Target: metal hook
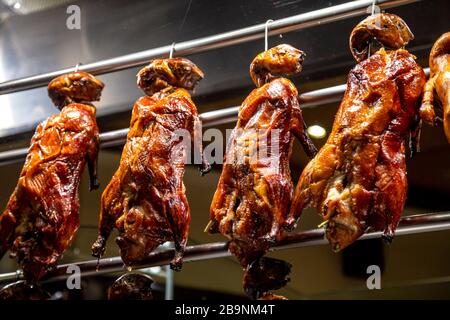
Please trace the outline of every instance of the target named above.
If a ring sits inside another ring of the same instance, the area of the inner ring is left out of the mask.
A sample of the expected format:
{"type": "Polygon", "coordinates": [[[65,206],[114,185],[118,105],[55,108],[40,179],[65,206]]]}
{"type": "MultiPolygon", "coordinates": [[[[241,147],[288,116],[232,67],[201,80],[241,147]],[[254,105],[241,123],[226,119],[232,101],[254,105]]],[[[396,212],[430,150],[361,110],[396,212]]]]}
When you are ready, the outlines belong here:
{"type": "Polygon", "coordinates": [[[172,59],[174,51],[175,51],[175,44],[177,43],[173,42],[171,46],[170,52],[169,54],[169,58],[172,59]]]}
{"type": "MultiPolygon", "coordinates": [[[[372,0],[371,15],[372,17],[375,13],[375,11],[376,1],[378,0],[372,0]]],[[[368,58],[370,58],[371,54],[371,50],[372,42],[371,40],[368,45],[368,58]]]]}
{"type": "Polygon", "coordinates": [[[74,72],[78,72],[79,70],[79,68],[81,64],[80,62],[78,63],[77,63],[74,69],[74,72]]]}
{"type": "Polygon", "coordinates": [[[373,16],[375,13],[375,8],[377,0],[373,0],[372,2],[371,15],[373,16]]]}
{"type": "Polygon", "coordinates": [[[274,20],[270,19],[266,21],[265,26],[265,51],[269,50],[268,49],[268,27],[271,22],[274,22],[272,21],[274,20]]]}

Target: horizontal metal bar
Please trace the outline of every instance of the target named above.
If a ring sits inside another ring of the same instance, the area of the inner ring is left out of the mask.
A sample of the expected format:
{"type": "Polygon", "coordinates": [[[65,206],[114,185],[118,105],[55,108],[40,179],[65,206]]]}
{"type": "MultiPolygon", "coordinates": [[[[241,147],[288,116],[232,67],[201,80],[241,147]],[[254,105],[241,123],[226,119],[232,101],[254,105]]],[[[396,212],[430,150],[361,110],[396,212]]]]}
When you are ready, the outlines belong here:
{"type": "Polygon", "coordinates": [[[1,152],[0,153],[0,165],[5,165],[9,164],[23,161],[26,157],[28,152],[28,148],[20,148],[18,149],[9,150],[1,152]]]}
{"type": "MultiPolygon", "coordinates": [[[[270,25],[269,35],[273,35],[302,29],[367,13],[368,6],[372,5],[373,0],[356,0],[341,4],[273,21],[270,25]]],[[[265,23],[255,25],[232,31],[206,37],[177,43],[173,48],[176,56],[185,56],[210,50],[238,44],[262,38],[264,37],[265,23]]],[[[142,65],[155,58],[166,57],[169,55],[172,45],[168,45],[135,53],[82,65],[78,66],[80,71],[86,71],[96,75],[122,70],[142,65]]],[[[7,81],[0,84],[0,94],[5,94],[34,88],[47,85],[54,77],[73,71],[74,67],[64,69],[51,72],[18,79],[7,81]]],[[[377,5],[383,9],[394,7],[419,1],[420,0],[378,0],[377,5]]]]}
{"type": "MultiPolygon", "coordinates": [[[[396,236],[446,230],[450,230],[450,212],[440,212],[438,213],[426,214],[407,216],[402,218],[396,232],[396,236]]],[[[67,278],[71,274],[67,274],[67,269],[69,265],[78,265],[83,276],[87,276],[105,274],[115,272],[122,272],[126,270],[120,257],[113,257],[96,260],[92,260],[58,266],[54,272],[49,274],[43,281],[53,281],[67,278]]],[[[306,231],[301,231],[288,234],[279,244],[271,249],[273,251],[292,248],[322,245],[328,243],[324,238],[324,229],[313,229],[306,231]]],[[[231,255],[228,251],[228,242],[216,242],[191,246],[186,247],[185,253],[183,258],[184,262],[192,262],[227,257],[231,255]]],[[[174,249],[168,249],[152,253],[144,260],[140,263],[133,266],[133,269],[138,269],[165,265],[169,264],[173,257],[174,253],[174,249]]],[[[21,278],[21,272],[13,272],[0,275],[0,282],[6,282],[15,280],[21,278]]],[[[382,232],[369,232],[362,236],[359,240],[371,239],[381,237],[382,232]]]]}
{"type": "MultiPolygon", "coordinates": [[[[323,104],[340,101],[346,89],[346,84],[335,86],[303,93],[299,97],[302,109],[311,108],[323,104]]],[[[217,125],[235,122],[238,114],[239,107],[236,106],[202,113],[201,112],[200,117],[205,128],[211,127],[217,125]]],[[[102,148],[124,145],[129,129],[124,127],[123,129],[115,130],[103,133],[100,134],[100,144],[102,148]]],[[[8,164],[23,161],[28,153],[28,147],[0,152],[0,165],[8,164]]],[[[425,68],[425,73],[429,76],[429,68],[425,68]]]]}

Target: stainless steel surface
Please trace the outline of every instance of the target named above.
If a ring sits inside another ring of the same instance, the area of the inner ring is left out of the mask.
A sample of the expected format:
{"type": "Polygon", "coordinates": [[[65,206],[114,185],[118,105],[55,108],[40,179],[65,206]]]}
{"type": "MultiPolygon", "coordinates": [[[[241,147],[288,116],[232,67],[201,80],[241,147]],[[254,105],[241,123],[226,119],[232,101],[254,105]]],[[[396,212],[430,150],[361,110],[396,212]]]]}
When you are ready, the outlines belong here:
{"type": "MultiPolygon", "coordinates": [[[[270,25],[269,35],[273,35],[288,32],[335,21],[366,13],[368,6],[372,5],[372,0],[356,0],[342,4],[305,13],[273,21],[270,25]]],[[[210,50],[238,44],[264,37],[265,23],[202,38],[176,43],[173,48],[176,56],[185,56],[210,50]]],[[[89,72],[96,75],[116,71],[122,70],[142,65],[146,63],[151,59],[159,57],[168,56],[172,48],[172,44],[164,46],[91,63],[80,65],[79,70],[89,72]]],[[[71,67],[46,73],[0,83],[0,94],[5,94],[34,88],[47,85],[50,80],[59,75],[73,71],[75,67],[71,67]]],[[[419,0],[378,0],[378,6],[384,9],[411,3],[419,0]]]]}
{"type": "MultiPolygon", "coordinates": [[[[339,101],[342,97],[346,88],[346,84],[340,85],[313,91],[302,94],[298,97],[301,103],[302,109],[314,107],[318,105],[339,101]]],[[[236,106],[207,112],[200,114],[203,125],[206,128],[221,124],[231,123],[236,121],[239,107],[236,106]]],[[[127,128],[111,131],[100,134],[100,139],[101,147],[104,148],[123,145],[125,142],[129,129],[127,128]]],[[[0,152],[0,165],[23,161],[27,154],[27,148],[21,148],[19,149],[11,150],[0,152]]],[[[427,76],[429,73],[429,68],[425,69],[427,76]]]]}
{"type": "Polygon", "coordinates": [[[165,296],[165,300],[173,300],[174,298],[174,271],[169,267],[171,266],[165,266],[165,270],[166,275],[165,282],[165,290],[164,294],[165,296]]]}
{"type": "MultiPolygon", "coordinates": [[[[400,222],[396,232],[396,236],[446,230],[450,230],[450,212],[439,212],[437,213],[425,214],[403,217],[400,222]]],[[[312,230],[296,232],[288,234],[279,244],[270,250],[279,250],[291,248],[321,245],[328,243],[324,238],[324,229],[312,229],[312,230]]],[[[225,242],[217,242],[185,247],[184,262],[190,262],[227,257],[231,255],[228,251],[228,244],[225,242]]],[[[120,272],[126,270],[120,257],[114,257],[97,260],[92,260],[74,263],[80,267],[83,276],[96,275],[114,272],[120,272]]],[[[158,266],[163,266],[169,264],[173,256],[174,249],[166,249],[151,254],[141,263],[132,267],[137,269],[158,266]]],[[[44,280],[49,281],[64,279],[68,277],[66,270],[69,265],[59,265],[54,273],[47,276],[44,280]]],[[[13,281],[20,278],[21,273],[10,273],[0,274],[0,282],[4,282],[13,281]]],[[[381,237],[382,232],[369,232],[362,236],[359,240],[371,239],[381,237]]]]}
{"type": "Polygon", "coordinates": [[[10,282],[14,281],[19,280],[22,278],[22,273],[19,271],[15,271],[17,272],[12,272],[0,274],[0,283],[6,282],[10,282]]]}
{"type": "MultiPolygon", "coordinates": [[[[0,82],[26,78],[31,74],[39,75],[51,73],[55,70],[72,69],[80,62],[86,67],[99,61],[106,61],[115,56],[125,57],[134,52],[146,52],[150,48],[167,48],[169,43],[186,43],[193,39],[204,39],[213,34],[217,35],[230,34],[229,30],[247,30],[247,26],[260,26],[258,38],[232,46],[227,45],[218,50],[199,51],[188,56],[206,73],[206,77],[199,85],[193,96],[201,104],[200,112],[210,111],[213,106],[237,105],[253,86],[248,75],[248,66],[254,56],[263,49],[262,26],[268,18],[292,24],[290,17],[300,17],[324,8],[328,10],[347,4],[349,0],[303,0],[283,1],[235,0],[231,6],[227,0],[216,0],[214,6],[208,5],[207,0],[183,0],[171,2],[160,0],[147,1],[141,0],[77,0],[70,3],[81,7],[82,23],[80,30],[67,30],[66,25],[66,4],[22,15],[13,15],[0,22],[2,29],[0,36],[0,82]],[[232,99],[227,104],[223,99],[232,99]]],[[[312,28],[302,25],[295,32],[277,33],[269,38],[270,45],[288,43],[305,51],[307,56],[302,73],[292,79],[302,92],[336,85],[355,63],[347,47],[349,32],[360,19],[361,15],[349,15],[330,23],[314,23],[312,28]]],[[[0,118],[0,142],[2,150],[25,145],[38,123],[57,112],[48,98],[45,88],[40,88],[0,95],[2,114],[0,118]]],[[[434,40],[448,28],[445,18],[435,7],[448,8],[450,4],[443,0],[434,0],[432,6],[428,1],[412,2],[408,5],[404,2],[395,2],[396,7],[388,10],[405,18],[415,35],[415,40],[410,43],[408,50],[419,58],[420,64],[426,64],[425,58],[434,40]],[[416,12],[421,12],[421,19],[416,19],[416,12]],[[422,24],[423,20],[435,22],[432,24],[422,24]]],[[[135,83],[135,77],[138,67],[99,76],[106,84],[101,100],[96,104],[98,119],[103,131],[115,130],[125,126],[115,114],[127,116],[134,101],[141,94],[135,83]]],[[[52,0],[56,4],[64,1],[52,0]]],[[[352,6],[360,1],[353,1],[352,6]]]]}
{"type": "Polygon", "coordinates": [[[15,149],[2,152],[0,152],[0,164],[3,165],[9,164],[11,163],[20,162],[24,160],[27,154],[28,150],[28,148],[18,148],[20,149],[15,149]]]}
{"type": "MultiPolygon", "coordinates": [[[[346,1],[338,0],[251,1],[237,1],[230,7],[226,0],[219,0],[215,6],[206,5],[202,0],[184,1],[192,5],[189,16],[181,4],[162,0],[147,1],[97,0],[79,0],[73,2],[81,5],[85,24],[81,32],[70,32],[60,28],[64,21],[65,7],[29,16],[18,16],[3,22],[0,38],[0,81],[23,78],[31,74],[48,74],[80,62],[105,61],[114,56],[127,56],[129,52],[146,52],[149,47],[167,48],[166,44],[173,41],[182,42],[251,25],[255,26],[270,18],[281,20],[286,16],[346,1]]],[[[354,62],[347,49],[348,34],[359,17],[342,20],[324,27],[319,24],[315,28],[271,38],[270,44],[286,42],[305,50],[308,54],[304,71],[298,80],[299,88],[304,91],[303,85],[308,85],[307,92],[300,97],[304,109],[331,102],[339,101],[346,85],[338,85],[354,62]]],[[[247,70],[252,57],[263,48],[262,40],[214,51],[206,47],[191,57],[208,75],[196,92],[196,98],[204,98],[211,93],[219,93],[219,99],[228,99],[230,90],[241,90],[239,94],[252,87],[247,70]]],[[[7,136],[10,141],[15,138],[12,134],[34,130],[35,124],[57,111],[51,106],[44,88],[1,95],[0,137],[7,136]]],[[[430,155],[430,150],[436,147],[441,130],[437,127],[435,136],[424,134],[427,150],[414,159],[408,175],[411,190],[415,192],[419,180],[421,187],[425,182],[432,192],[425,193],[420,189],[420,196],[409,197],[413,205],[418,202],[426,212],[446,210],[445,201],[447,194],[435,193],[443,187],[439,184],[433,188],[427,184],[441,181],[447,186],[448,171],[444,167],[448,162],[445,154],[430,155]]],[[[445,0],[439,0],[404,6],[389,11],[398,14],[406,20],[417,37],[408,49],[417,56],[422,65],[426,65],[429,49],[436,38],[448,29],[447,17],[435,8],[448,8],[445,0]],[[425,25],[422,21],[434,21],[425,25]]],[[[108,85],[98,106],[98,117],[119,112],[129,111],[133,101],[140,94],[132,81],[137,70],[132,69],[113,73],[100,77],[108,85]]],[[[450,229],[448,213],[426,215],[426,222],[420,222],[418,217],[404,217],[397,231],[398,235],[450,229]]],[[[185,261],[196,261],[230,256],[225,241],[189,247],[185,261]]],[[[124,271],[120,257],[101,259],[101,270],[96,271],[96,259],[79,263],[84,276],[124,271]]],[[[206,127],[236,121],[237,107],[209,111],[200,102],[201,115],[206,127]]],[[[288,242],[272,250],[324,244],[323,230],[294,233],[288,242]]],[[[334,113],[333,107],[305,111],[307,123],[312,124],[317,121],[329,129],[334,113]],[[308,117],[311,112],[315,118],[308,117]]],[[[124,142],[128,128],[104,132],[101,137],[102,147],[115,146],[124,142]]],[[[0,163],[22,161],[27,149],[16,149],[0,153],[0,163]]],[[[150,256],[145,265],[152,266],[167,264],[171,258],[171,251],[150,256]]],[[[20,273],[0,273],[0,282],[13,281],[20,277],[20,273]]],[[[61,265],[49,281],[66,278],[66,265],[61,265]]],[[[380,237],[380,233],[366,234],[363,239],[380,237]]],[[[237,105],[240,100],[216,105],[237,105]]],[[[126,125],[122,123],[106,130],[121,128],[126,125]]],[[[89,207],[81,205],[85,212],[92,213],[89,207]]],[[[441,145],[448,147],[443,137],[441,145]]],[[[441,232],[431,237],[442,237],[441,232]]],[[[441,244],[438,249],[444,249],[446,244],[441,244]]],[[[319,259],[313,263],[319,264],[323,261],[319,259]]],[[[210,106],[216,104],[207,99],[210,106]]],[[[422,270],[429,266],[418,266],[422,270]]],[[[206,238],[201,242],[213,241],[206,238]]],[[[429,273],[436,271],[430,267],[429,273]]]]}

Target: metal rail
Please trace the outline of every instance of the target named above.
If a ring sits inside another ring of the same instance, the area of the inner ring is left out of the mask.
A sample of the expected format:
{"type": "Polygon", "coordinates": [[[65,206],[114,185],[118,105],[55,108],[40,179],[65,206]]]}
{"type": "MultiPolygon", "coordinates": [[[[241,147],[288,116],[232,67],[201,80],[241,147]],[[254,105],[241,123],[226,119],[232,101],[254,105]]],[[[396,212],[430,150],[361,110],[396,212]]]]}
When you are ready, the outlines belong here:
{"type": "MultiPolygon", "coordinates": [[[[367,13],[367,8],[372,5],[373,0],[356,0],[341,4],[273,21],[270,25],[269,35],[274,35],[304,29],[310,27],[344,19],[362,14],[367,13]]],[[[184,56],[238,44],[262,38],[264,37],[265,23],[262,23],[244,28],[202,38],[177,43],[173,48],[176,55],[180,56],[184,56]]],[[[172,47],[172,44],[164,46],[87,64],[79,66],[78,70],[89,72],[95,75],[103,74],[122,70],[142,65],[155,58],[168,56],[172,47]]],[[[8,81],[0,83],[0,94],[5,94],[34,88],[47,85],[54,77],[73,71],[73,67],[27,77],[8,81]]],[[[378,0],[377,5],[383,9],[399,6],[419,1],[420,0],[378,0]]]]}
{"type": "MultiPolygon", "coordinates": [[[[396,232],[396,236],[446,230],[450,230],[450,212],[440,212],[438,213],[426,214],[407,216],[402,218],[396,232]]],[[[114,257],[97,260],[91,260],[69,264],[59,265],[54,272],[48,274],[43,281],[53,281],[65,279],[72,274],[67,274],[67,269],[69,265],[77,265],[80,269],[82,276],[89,276],[117,272],[123,272],[127,270],[124,266],[120,257],[114,257]]],[[[312,229],[314,230],[302,231],[288,234],[279,244],[271,249],[272,251],[292,248],[312,246],[327,244],[327,242],[324,238],[324,229],[312,229]]],[[[185,247],[184,262],[191,262],[212,259],[227,257],[231,255],[228,251],[228,242],[217,242],[185,247]]],[[[149,256],[139,264],[133,266],[134,269],[138,269],[166,265],[170,263],[174,254],[174,249],[167,249],[161,251],[149,254],[149,256]]],[[[22,275],[19,271],[10,273],[0,274],[0,282],[9,282],[21,279],[22,275]]],[[[369,232],[361,237],[359,240],[378,238],[382,236],[382,232],[369,232]]]]}

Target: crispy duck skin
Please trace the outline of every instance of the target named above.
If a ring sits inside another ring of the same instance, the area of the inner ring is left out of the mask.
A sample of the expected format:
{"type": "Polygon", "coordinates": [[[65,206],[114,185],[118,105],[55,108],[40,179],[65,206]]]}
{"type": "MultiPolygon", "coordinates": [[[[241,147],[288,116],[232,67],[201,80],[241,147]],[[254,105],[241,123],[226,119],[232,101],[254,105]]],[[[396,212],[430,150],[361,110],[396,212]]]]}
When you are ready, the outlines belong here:
{"type": "Polygon", "coordinates": [[[430,73],[430,77],[425,86],[420,111],[421,118],[426,122],[434,126],[443,125],[445,135],[450,144],[450,32],[449,32],[442,35],[435,43],[431,51],[429,59],[430,73]]]}
{"type": "Polygon", "coordinates": [[[78,189],[82,173],[87,161],[90,177],[90,189],[97,188],[97,157],[99,146],[99,133],[95,118],[96,108],[89,102],[99,100],[103,84],[91,75],[83,72],[75,72],[55,78],[48,86],[49,95],[60,110],[60,113],[47,119],[38,126],[32,139],[26,160],[16,187],[8,202],[6,209],[0,217],[0,258],[10,248],[10,257],[16,257],[20,266],[24,272],[25,279],[31,283],[38,281],[48,269],[52,268],[65,250],[71,243],[79,227],[79,218],[78,214],[79,204],[78,189]]]}
{"type": "Polygon", "coordinates": [[[100,257],[104,252],[107,240],[113,228],[117,228],[120,234],[116,241],[120,248],[122,258],[125,264],[130,266],[144,258],[161,244],[167,241],[174,241],[176,254],[171,264],[172,268],[177,270],[181,268],[184,249],[187,241],[190,218],[190,214],[183,181],[184,170],[188,146],[180,140],[180,130],[185,130],[195,142],[197,138],[198,152],[202,157],[201,172],[207,172],[209,167],[202,155],[201,126],[196,107],[186,89],[192,89],[203,76],[202,71],[189,60],[181,58],[155,60],[138,73],[138,84],[148,95],[138,99],[133,108],[129,131],[118,169],[103,193],[101,203],[99,234],[97,241],[92,245],[92,252],[95,257],[100,257]]]}
{"type": "MultiPolygon", "coordinates": [[[[369,58],[360,62],[349,73],[345,95],[337,113],[330,136],[315,158],[306,166],[298,182],[286,228],[293,228],[303,209],[310,207],[316,208],[326,223],[326,235],[333,249],[339,251],[353,242],[368,229],[383,231],[386,239],[391,240],[399,221],[406,200],[407,188],[405,157],[405,140],[416,137],[418,122],[418,103],[425,80],[425,75],[421,67],[415,62],[414,57],[402,48],[412,36],[406,37],[405,30],[409,30],[401,18],[392,15],[386,20],[383,13],[370,17],[360,23],[355,29],[359,38],[364,27],[380,41],[384,39],[398,39],[394,41],[388,41],[390,47],[397,50],[387,51],[382,48],[369,58]],[[386,33],[382,37],[378,35],[369,27],[376,18],[395,25],[385,25],[386,33]],[[403,36],[399,37],[396,33],[396,27],[403,36]]],[[[353,32],[349,44],[356,45],[353,32]]],[[[352,48],[356,59],[360,61],[360,55],[352,48]]]]}
{"type": "Polygon", "coordinates": [[[279,74],[294,74],[300,72],[304,56],[303,52],[288,45],[280,45],[258,55],[252,63],[250,71],[253,80],[259,88],[253,90],[240,107],[237,124],[229,139],[221,176],[210,209],[210,221],[206,229],[211,233],[220,232],[231,240],[229,249],[238,259],[244,267],[264,254],[270,246],[280,239],[283,224],[289,211],[293,190],[289,165],[294,135],[299,139],[308,155],[312,158],[316,150],[306,133],[304,123],[297,96],[298,92],[293,83],[284,78],[275,78],[270,72],[275,69],[279,74]],[[278,148],[271,148],[271,136],[277,132],[278,148]],[[267,148],[267,155],[255,154],[257,149],[267,148]]]}

